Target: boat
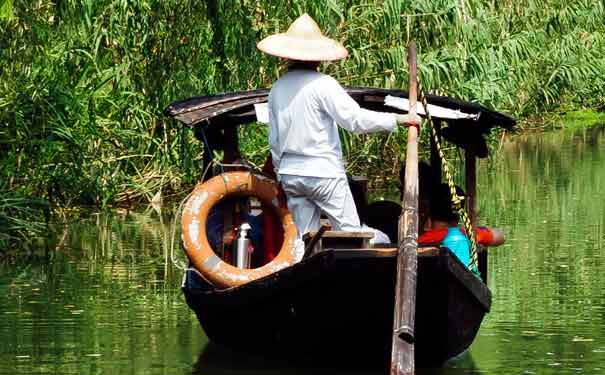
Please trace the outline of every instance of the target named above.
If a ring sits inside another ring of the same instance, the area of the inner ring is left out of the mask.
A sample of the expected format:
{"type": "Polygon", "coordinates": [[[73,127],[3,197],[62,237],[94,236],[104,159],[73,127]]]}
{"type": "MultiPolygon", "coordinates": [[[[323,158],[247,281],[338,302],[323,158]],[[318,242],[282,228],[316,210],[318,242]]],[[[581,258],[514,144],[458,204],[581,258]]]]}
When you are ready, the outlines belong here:
{"type": "MultiPolygon", "coordinates": [[[[255,354],[265,358],[289,358],[306,363],[329,364],[344,363],[387,367],[391,352],[397,266],[397,243],[370,247],[363,232],[349,236],[339,233],[326,232],[320,244],[300,261],[249,282],[232,286],[217,285],[192,267],[185,271],[182,288],[187,304],[195,313],[205,333],[214,344],[233,350],[255,354]]],[[[478,258],[480,278],[472,272],[447,248],[420,247],[418,253],[414,333],[415,358],[417,367],[437,367],[468,349],[476,336],[485,315],[491,310],[492,296],[487,284],[488,251],[481,249],[478,258]]],[[[238,168],[233,162],[240,159],[237,127],[267,121],[263,108],[267,101],[269,89],[256,90],[197,97],[173,103],[163,113],[192,128],[196,136],[204,145],[204,170],[211,162],[212,148],[216,145],[224,151],[223,167],[238,168]]],[[[477,104],[439,95],[425,95],[439,139],[431,139],[431,167],[441,177],[442,160],[438,156],[436,141],[444,140],[464,150],[466,200],[472,223],[476,225],[475,194],[476,160],[488,155],[487,137],[494,128],[513,129],[515,119],[477,104]]],[[[385,98],[398,98],[404,102],[408,93],[398,90],[361,87],[345,87],[346,91],[363,108],[379,111],[406,113],[405,109],[397,110],[385,105],[385,98]]],[[[388,223],[368,216],[360,218],[394,237],[393,218],[388,223]]],[[[394,204],[369,203],[369,212],[388,212],[394,204]]]]}

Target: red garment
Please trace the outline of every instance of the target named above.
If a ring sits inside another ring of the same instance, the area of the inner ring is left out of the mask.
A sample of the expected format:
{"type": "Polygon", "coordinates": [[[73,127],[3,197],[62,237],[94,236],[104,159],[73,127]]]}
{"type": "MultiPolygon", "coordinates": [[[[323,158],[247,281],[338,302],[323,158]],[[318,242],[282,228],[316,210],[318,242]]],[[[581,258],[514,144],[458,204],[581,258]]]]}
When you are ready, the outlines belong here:
{"type": "Polygon", "coordinates": [[[443,240],[446,237],[448,229],[446,228],[441,228],[439,229],[430,229],[426,231],[418,237],[418,245],[439,245],[443,240]]]}
{"type": "MultiPolygon", "coordinates": [[[[264,234],[263,239],[264,256],[265,264],[273,260],[278,253],[283,242],[283,228],[277,216],[271,207],[263,203],[261,206],[263,213],[263,230],[264,234]]],[[[276,178],[270,152],[262,170],[262,171],[274,178],[276,178]]],[[[278,199],[280,207],[286,207],[286,203],[285,194],[279,185],[278,192],[278,199]]]]}
{"type": "Polygon", "coordinates": [[[494,241],[492,232],[489,228],[480,226],[476,228],[476,234],[477,242],[479,245],[490,246],[493,242],[494,241]]]}
{"type": "MultiPolygon", "coordinates": [[[[418,243],[421,245],[439,245],[447,235],[447,228],[442,228],[440,229],[431,229],[424,232],[418,239],[418,243]]],[[[490,246],[493,242],[493,235],[490,229],[486,227],[481,226],[476,228],[477,244],[485,246],[490,246]]],[[[460,227],[460,229],[464,234],[465,232],[464,228],[460,227]]]]}

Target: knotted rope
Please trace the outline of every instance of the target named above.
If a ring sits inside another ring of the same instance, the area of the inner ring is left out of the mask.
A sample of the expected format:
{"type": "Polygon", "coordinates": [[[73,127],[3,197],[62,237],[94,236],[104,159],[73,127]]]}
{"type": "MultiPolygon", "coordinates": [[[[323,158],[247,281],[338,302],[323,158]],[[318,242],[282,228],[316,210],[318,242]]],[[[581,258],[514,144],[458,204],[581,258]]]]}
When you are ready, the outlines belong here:
{"type": "Polygon", "coordinates": [[[473,227],[469,216],[462,203],[464,198],[457,195],[453,177],[450,171],[449,164],[442,150],[440,140],[428,109],[428,103],[422,86],[419,79],[418,86],[418,90],[422,104],[424,108],[430,127],[432,136],[437,150],[442,163],[442,168],[445,175],[452,199],[452,209],[456,211],[460,216],[462,218],[465,229],[470,241],[470,256],[469,269],[476,273],[478,268],[477,246],[474,228],[473,227]]]}

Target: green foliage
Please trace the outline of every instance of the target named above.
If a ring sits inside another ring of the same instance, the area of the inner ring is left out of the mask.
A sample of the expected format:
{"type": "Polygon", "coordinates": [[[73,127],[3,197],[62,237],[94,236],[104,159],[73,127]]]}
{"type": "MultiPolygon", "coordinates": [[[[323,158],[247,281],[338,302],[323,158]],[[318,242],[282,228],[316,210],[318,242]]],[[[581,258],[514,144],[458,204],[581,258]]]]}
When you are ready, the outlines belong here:
{"type": "Polygon", "coordinates": [[[0,255],[5,251],[23,243],[30,243],[39,237],[44,235],[47,229],[46,224],[40,219],[48,216],[48,206],[46,201],[39,199],[35,199],[27,198],[18,192],[8,192],[3,189],[0,192],[0,255]]]}
{"type": "MultiPolygon", "coordinates": [[[[15,2],[16,19],[7,26],[3,38],[3,59],[13,64],[3,64],[1,95],[2,148],[18,167],[7,171],[16,184],[28,184],[31,194],[61,205],[77,203],[103,205],[144,195],[151,196],[163,184],[170,182],[176,187],[182,178],[176,162],[186,150],[181,148],[181,137],[189,137],[188,133],[166,127],[160,111],[167,100],[163,95],[198,92],[207,88],[172,84],[174,79],[162,79],[169,74],[183,74],[187,67],[183,43],[158,20],[176,16],[176,11],[161,1],[154,8],[142,3],[65,1],[56,5],[39,1],[37,9],[15,2]],[[163,54],[164,47],[172,43],[180,47],[163,54]],[[178,69],[171,71],[165,65],[178,65],[178,69]]],[[[178,16],[185,18],[186,11],[178,16]]]]}
{"type": "Polygon", "coordinates": [[[0,3],[0,20],[10,20],[13,18],[12,1],[13,0],[1,0],[0,3]]]}
{"type": "MultiPolygon", "coordinates": [[[[418,43],[420,77],[426,90],[479,102],[521,116],[555,110],[564,104],[565,108],[605,110],[602,94],[605,90],[605,4],[601,1],[528,0],[524,2],[465,0],[404,1],[340,1],[178,0],[83,0],[39,1],[5,0],[0,5],[0,152],[2,197],[17,194],[24,199],[46,200],[52,207],[80,204],[103,206],[149,200],[156,192],[168,193],[187,190],[200,174],[200,147],[190,131],[163,117],[161,110],[172,101],[196,95],[269,86],[279,75],[282,63],[255,50],[257,41],[270,34],[282,31],[300,14],[308,11],[326,34],[342,41],[350,51],[350,57],[342,62],[324,65],[321,70],[338,78],[343,84],[403,88],[407,85],[406,43],[412,38],[418,43]]],[[[343,145],[351,172],[371,175],[381,182],[396,171],[405,135],[358,136],[343,133],[343,145]]],[[[267,151],[265,130],[247,130],[242,146],[247,156],[260,166],[267,151]]]]}

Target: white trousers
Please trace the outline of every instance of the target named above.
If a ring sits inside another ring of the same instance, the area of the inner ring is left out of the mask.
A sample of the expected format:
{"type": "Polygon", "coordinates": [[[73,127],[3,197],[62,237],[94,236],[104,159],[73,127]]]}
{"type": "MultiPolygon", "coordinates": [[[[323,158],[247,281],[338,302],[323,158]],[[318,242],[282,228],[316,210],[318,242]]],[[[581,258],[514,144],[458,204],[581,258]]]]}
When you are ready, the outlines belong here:
{"type": "Polygon", "coordinates": [[[288,208],[292,214],[300,236],[310,231],[317,231],[320,226],[320,216],[323,211],[329,219],[333,230],[352,231],[360,231],[361,229],[359,217],[356,208],[346,177],[329,178],[289,175],[284,174],[279,176],[280,181],[287,197],[288,208]]]}

